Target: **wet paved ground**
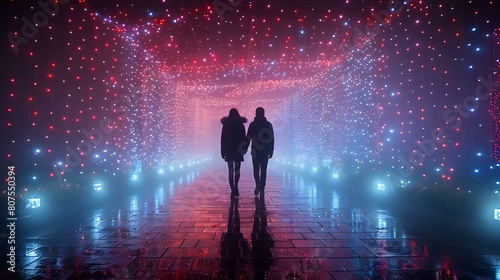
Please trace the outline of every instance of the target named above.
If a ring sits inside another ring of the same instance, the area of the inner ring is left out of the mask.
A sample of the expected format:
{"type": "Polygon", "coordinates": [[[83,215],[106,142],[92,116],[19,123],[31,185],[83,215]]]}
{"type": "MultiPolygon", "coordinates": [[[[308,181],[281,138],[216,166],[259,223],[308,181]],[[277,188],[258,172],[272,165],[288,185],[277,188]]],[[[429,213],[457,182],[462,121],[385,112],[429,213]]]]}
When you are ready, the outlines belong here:
{"type": "MultiPolygon", "coordinates": [[[[270,171],[266,193],[263,198],[254,196],[250,172],[244,172],[240,184],[240,199],[231,201],[229,189],[225,182],[225,170],[214,171],[204,171],[154,187],[148,192],[133,194],[121,202],[91,209],[74,218],[73,222],[23,234],[18,239],[18,277],[29,279],[92,279],[115,278],[146,279],[500,279],[500,253],[489,247],[446,244],[431,238],[413,235],[390,211],[368,205],[361,207],[335,190],[332,186],[320,185],[300,176],[283,171],[270,171]]],[[[8,275],[3,271],[0,277],[8,275]]]]}

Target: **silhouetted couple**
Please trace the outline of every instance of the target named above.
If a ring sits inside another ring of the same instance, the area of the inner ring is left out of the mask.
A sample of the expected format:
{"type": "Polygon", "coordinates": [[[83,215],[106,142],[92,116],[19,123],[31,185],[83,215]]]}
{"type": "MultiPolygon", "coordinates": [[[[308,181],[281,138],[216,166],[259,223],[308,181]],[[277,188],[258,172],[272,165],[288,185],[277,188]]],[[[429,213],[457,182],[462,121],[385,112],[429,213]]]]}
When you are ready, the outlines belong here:
{"type": "Polygon", "coordinates": [[[264,109],[259,106],[256,110],[254,121],[250,123],[246,136],[244,124],[248,120],[244,117],[240,116],[239,112],[233,107],[229,112],[229,116],[221,118],[221,122],[223,125],[221,139],[221,152],[222,158],[228,163],[229,179],[229,184],[231,188],[231,198],[239,196],[238,184],[240,177],[240,172],[241,162],[243,161],[251,142],[251,151],[255,184],[254,195],[264,194],[266,183],[268,160],[273,157],[274,145],[274,134],[272,124],[266,119],[264,109]]]}

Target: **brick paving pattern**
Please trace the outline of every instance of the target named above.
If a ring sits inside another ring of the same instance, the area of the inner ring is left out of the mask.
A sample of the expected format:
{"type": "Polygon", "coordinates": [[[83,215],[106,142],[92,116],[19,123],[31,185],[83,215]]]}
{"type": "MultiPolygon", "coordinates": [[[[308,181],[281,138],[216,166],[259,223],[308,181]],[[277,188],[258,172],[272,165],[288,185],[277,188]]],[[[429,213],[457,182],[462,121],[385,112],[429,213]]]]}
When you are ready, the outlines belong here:
{"type": "MultiPolygon", "coordinates": [[[[90,209],[87,216],[74,223],[79,225],[30,232],[20,237],[17,253],[18,277],[22,279],[111,279],[115,278],[146,279],[500,279],[500,255],[490,248],[453,246],[431,238],[412,234],[386,209],[357,206],[333,187],[319,184],[298,175],[284,171],[270,170],[265,197],[254,197],[250,172],[243,172],[240,184],[240,198],[231,201],[229,187],[221,182],[221,171],[202,171],[154,188],[151,192],[137,193],[128,197],[122,205],[90,209]]],[[[0,276],[5,280],[8,275],[4,270],[0,276]]]]}

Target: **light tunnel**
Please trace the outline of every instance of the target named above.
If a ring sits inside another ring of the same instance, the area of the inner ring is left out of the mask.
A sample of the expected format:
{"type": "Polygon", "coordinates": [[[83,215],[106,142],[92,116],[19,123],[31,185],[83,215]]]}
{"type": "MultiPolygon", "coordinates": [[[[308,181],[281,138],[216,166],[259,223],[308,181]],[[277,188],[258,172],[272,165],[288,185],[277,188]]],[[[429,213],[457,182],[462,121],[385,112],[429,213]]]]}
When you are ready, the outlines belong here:
{"type": "Polygon", "coordinates": [[[27,172],[30,183],[64,179],[98,173],[115,174],[131,172],[135,167],[164,169],[218,157],[219,120],[234,106],[251,121],[256,107],[263,106],[277,130],[276,162],[354,172],[359,171],[375,174],[390,174],[399,181],[414,182],[425,185],[471,188],[480,180],[482,188],[494,188],[500,182],[498,156],[498,25],[489,12],[494,3],[461,5],[431,4],[424,1],[395,1],[358,4],[340,0],[335,5],[320,0],[316,6],[283,3],[279,1],[251,1],[236,7],[191,3],[152,1],[142,4],[89,1],[48,5],[12,3],[6,6],[13,17],[6,17],[4,26],[10,45],[5,46],[5,61],[11,61],[4,71],[3,87],[9,93],[2,96],[5,136],[2,140],[3,162],[15,162],[27,172]],[[470,17],[454,16],[471,13],[470,17]]]}
{"type": "MultiPolygon", "coordinates": [[[[160,69],[148,69],[153,76],[144,77],[140,92],[135,98],[135,106],[138,106],[137,114],[131,114],[129,121],[137,124],[137,133],[131,133],[127,138],[136,139],[132,151],[137,151],[136,157],[147,166],[156,166],[203,156],[220,157],[220,118],[228,114],[230,108],[236,108],[252,122],[257,107],[265,107],[267,117],[273,124],[276,136],[276,154],[281,161],[340,169],[346,164],[371,163],[375,168],[380,159],[380,147],[376,132],[380,127],[381,106],[374,101],[370,94],[363,94],[364,84],[357,86],[350,84],[355,78],[353,73],[342,72],[342,62],[338,62],[290,63],[253,65],[249,67],[237,66],[224,70],[230,73],[254,71],[260,73],[259,77],[253,78],[233,76],[217,72],[216,76],[225,76],[228,82],[224,83],[214,80],[198,84],[194,81],[170,74],[173,78],[167,79],[168,74],[162,73],[160,69]],[[290,78],[276,78],[283,69],[293,69],[296,74],[292,74],[290,78]],[[363,97],[358,100],[352,96],[359,96],[363,97]]],[[[202,68],[197,70],[202,73],[206,71],[202,68]]]]}
{"type": "Polygon", "coordinates": [[[500,30],[498,0],[478,1],[416,0],[210,0],[45,0],[29,1],[13,0],[0,3],[0,57],[0,160],[5,188],[0,193],[1,218],[7,225],[1,262],[10,268],[0,270],[0,279],[12,278],[14,268],[26,278],[32,278],[235,279],[365,279],[412,278],[426,279],[499,278],[498,235],[500,224],[500,30]],[[263,107],[274,128],[275,148],[266,180],[252,174],[251,155],[246,153],[239,189],[220,156],[221,120],[234,107],[251,123],[257,107],[263,107]]]}

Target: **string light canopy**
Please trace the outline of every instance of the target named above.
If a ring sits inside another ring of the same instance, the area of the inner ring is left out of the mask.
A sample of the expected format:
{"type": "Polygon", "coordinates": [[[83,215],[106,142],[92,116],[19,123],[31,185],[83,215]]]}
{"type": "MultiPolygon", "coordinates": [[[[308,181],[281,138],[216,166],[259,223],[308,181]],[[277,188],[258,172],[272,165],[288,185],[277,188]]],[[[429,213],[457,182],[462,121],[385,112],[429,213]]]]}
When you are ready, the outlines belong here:
{"type": "Polygon", "coordinates": [[[319,1],[307,4],[302,1],[157,1],[67,1],[35,3],[12,1],[3,4],[2,9],[10,13],[1,23],[12,44],[2,53],[9,66],[3,71],[2,120],[6,137],[2,138],[2,159],[20,165],[38,180],[104,172],[128,172],[138,160],[145,169],[197,161],[217,154],[220,129],[219,119],[236,106],[243,115],[252,118],[256,107],[263,106],[269,119],[275,124],[278,156],[285,162],[329,167],[335,170],[385,172],[416,181],[461,183],[485,178],[485,184],[495,179],[499,150],[497,96],[493,82],[498,80],[498,22],[493,22],[494,1],[457,3],[438,1],[319,1]]]}

